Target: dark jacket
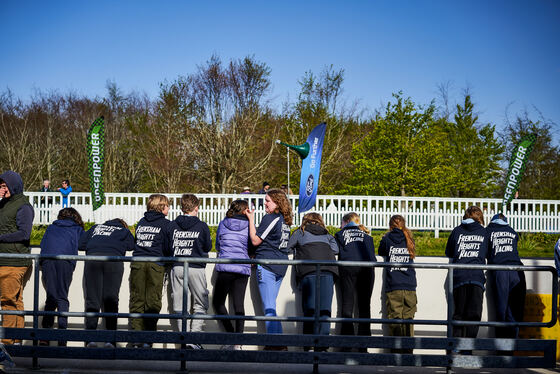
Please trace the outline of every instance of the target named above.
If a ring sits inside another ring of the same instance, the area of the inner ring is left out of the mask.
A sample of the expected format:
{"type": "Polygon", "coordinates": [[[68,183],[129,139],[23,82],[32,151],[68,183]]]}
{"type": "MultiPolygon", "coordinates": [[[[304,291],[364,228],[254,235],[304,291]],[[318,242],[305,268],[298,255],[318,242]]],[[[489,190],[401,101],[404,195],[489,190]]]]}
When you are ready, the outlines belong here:
{"type": "Polygon", "coordinates": [[[155,211],[148,211],[144,213],[144,217],[138,222],[135,234],[135,247],[133,252],[133,256],[148,256],[163,257],[172,256],[172,253],[168,251],[167,238],[167,230],[170,223],[163,213],[155,211]]]}
{"type": "MultiPolygon", "coordinates": [[[[290,234],[290,227],[285,222],[282,213],[269,213],[264,215],[256,231],[256,235],[263,241],[256,249],[255,259],[261,259],[288,260],[288,254],[287,247],[290,234]]],[[[279,276],[285,276],[288,265],[278,265],[262,265],[262,267],[274,273],[279,276]]]]}
{"type": "MultiPolygon", "coordinates": [[[[335,254],[338,253],[338,246],[333,236],[329,234],[325,228],[314,224],[309,224],[305,226],[304,231],[300,228],[295,231],[291,236],[288,242],[288,250],[293,250],[295,254],[293,259],[300,260],[336,261],[335,254]]],[[[307,275],[315,274],[316,270],[316,265],[296,265],[296,278],[299,282],[307,275]]],[[[329,265],[325,266],[321,266],[321,272],[331,272],[336,278],[338,275],[338,266],[334,265],[329,265]]]]}
{"type": "Polygon", "coordinates": [[[132,251],[134,248],[134,238],[127,226],[125,228],[118,219],[114,219],[105,222],[104,224],[97,224],[91,227],[80,239],[78,249],[81,251],[86,251],[86,255],[111,256],[125,256],[127,251],[132,251]]]}
{"type": "MultiPolygon", "coordinates": [[[[203,222],[196,216],[182,215],[170,223],[168,233],[168,242],[169,248],[173,256],[180,257],[189,257],[208,258],[208,253],[212,247],[210,232],[207,224],[203,222]]],[[[203,268],[207,265],[204,263],[190,263],[188,267],[199,268],[203,268]]],[[[174,266],[182,266],[182,263],[175,263],[174,266]]]]}
{"type": "MultiPolygon", "coordinates": [[[[30,253],[30,237],[33,225],[34,211],[32,206],[30,205],[27,197],[23,195],[23,181],[18,173],[11,171],[5,171],[0,177],[6,184],[10,193],[10,197],[1,199],[0,202],[0,253],[26,254],[30,253]]],[[[31,266],[31,259],[0,259],[0,266],[31,266]]]]}
{"type": "MultiPolygon", "coordinates": [[[[218,228],[216,236],[216,250],[218,253],[218,258],[231,259],[249,259],[249,223],[246,216],[236,215],[230,218],[226,218],[220,222],[218,228]]],[[[223,272],[229,272],[250,275],[251,271],[251,264],[216,264],[216,271],[223,272]]]]}
{"type": "Polygon", "coordinates": [[[374,244],[372,237],[360,229],[355,224],[349,223],[337,233],[335,235],[340,251],[338,259],[342,261],[361,261],[374,262],[376,261],[374,244]]]}
{"type": "MultiPolygon", "coordinates": [[[[383,236],[378,249],[378,254],[385,257],[385,262],[402,263],[414,263],[408,250],[405,236],[402,230],[395,228],[383,236]]],[[[385,292],[389,292],[395,290],[408,290],[415,291],[417,284],[415,268],[393,267],[391,268],[386,268],[385,275],[385,292]]]]}
{"type": "MultiPolygon", "coordinates": [[[[467,219],[454,229],[448,239],[445,252],[446,256],[451,259],[451,263],[462,264],[485,264],[485,260],[488,248],[488,243],[486,235],[486,229],[479,223],[471,219],[467,219]]],[[[453,286],[455,288],[467,284],[474,284],[479,286],[484,289],[484,285],[486,280],[483,270],[454,269],[453,286]]]]}
{"type": "MultiPolygon", "coordinates": [[[[42,255],[78,255],[78,244],[81,237],[85,233],[84,229],[71,219],[64,219],[60,220],[55,220],[47,229],[44,234],[40,244],[42,255]]],[[[71,261],[75,265],[76,261],[71,261]]]]}
{"type": "Polygon", "coordinates": [[[491,264],[514,265],[522,265],[517,248],[519,237],[516,231],[511,228],[505,221],[499,220],[491,222],[486,228],[488,244],[488,263],[491,264]]]}

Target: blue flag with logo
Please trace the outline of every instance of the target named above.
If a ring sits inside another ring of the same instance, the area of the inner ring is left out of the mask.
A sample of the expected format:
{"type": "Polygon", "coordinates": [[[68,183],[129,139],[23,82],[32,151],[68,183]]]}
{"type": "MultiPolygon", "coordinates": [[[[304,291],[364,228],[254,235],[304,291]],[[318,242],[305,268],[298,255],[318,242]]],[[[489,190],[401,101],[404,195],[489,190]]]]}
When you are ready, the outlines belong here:
{"type": "Polygon", "coordinates": [[[302,164],[299,193],[299,198],[298,213],[304,212],[312,208],[315,204],[318,187],[324,136],[326,129],[326,123],[321,123],[313,129],[307,139],[307,143],[309,146],[309,154],[303,159],[302,164]]]}

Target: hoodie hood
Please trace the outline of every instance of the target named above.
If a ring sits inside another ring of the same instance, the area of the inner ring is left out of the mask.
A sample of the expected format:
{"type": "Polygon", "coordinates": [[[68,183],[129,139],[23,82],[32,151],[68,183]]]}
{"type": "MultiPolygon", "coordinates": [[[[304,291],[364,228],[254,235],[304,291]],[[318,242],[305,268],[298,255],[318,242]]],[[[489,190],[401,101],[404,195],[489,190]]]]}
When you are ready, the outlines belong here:
{"type": "Polygon", "coordinates": [[[194,226],[198,223],[201,222],[199,218],[195,216],[183,215],[176,217],[175,221],[179,226],[182,230],[187,230],[194,226]]]}
{"type": "Polygon", "coordinates": [[[165,217],[165,215],[161,212],[151,210],[144,213],[144,218],[149,222],[153,222],[160,219],[165,217]]]}
{"type": "Polygon", "coordinates": [[[244,230],[248,227],[249,223],[247,217],[243,215],[233,215],[235,216],[229,218],[225,218],[223,221],[224,226],[229,230],[234,231],[240,231],[244,230]]]}
{"type": "Polygon", "coordinates": [[[112,226],[124,227],[119,219],[111,219],[113,220],[109,220],[103,223],[105,224],[103,225],[112,226]]]}
{"type": "Polygon", "coordinates": [[[78,225],[74,220],[70,219],[58,219],[60,220],[55,220],[52,224],[57,226],[60,227],[67,227],[78,226],[78,225]]]}
{"type": "Polygon", "coordinates": [[[406,239],[404,235],[404,232],[398,228],[394,228],[386,235],[388,235],[392,242],[399,242],[404,239],[406,243],[406,239]]]}
{"type": "Polygon", "coordinates": [[[308,232],[314,235],[323,235],[328,234],[328,231],[324,228],[318,225],[313,224],[309,224],[305,226],[305,232],[308,232]]]}
{"type": "Polygon", "coordinates": [[[468,219],[462,220],[460,225],[464,230],[469,231],[474,231],[479,229],[482,227],[484,227],[479,223],[474,220],[475,219],[469,218],[468,219]]]}
{"type": "Polygon", "coordinates": [[[10,193],[10,195],[14,195],[23,193],[23,182],[21,177],[17,172],[11,171],[7,171],[0,175],[0,179],[4,181],[6,184],[10,193]]]}
{"type": "Polygon", "coordinates": [[[501,225],[507,225],[509,224],[505,221],[501,219],[493,219],[491,222],[491,223],[501,225]]]}

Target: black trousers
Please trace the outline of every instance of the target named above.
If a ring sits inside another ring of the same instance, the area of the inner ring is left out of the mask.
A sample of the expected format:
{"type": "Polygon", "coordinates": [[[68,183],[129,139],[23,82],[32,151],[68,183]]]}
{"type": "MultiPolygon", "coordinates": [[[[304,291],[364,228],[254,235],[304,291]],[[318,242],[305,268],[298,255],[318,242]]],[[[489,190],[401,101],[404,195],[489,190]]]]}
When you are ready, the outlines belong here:
{"type": "MultiPolygon", "coordinates": [[[[357,318],[370,318],[371,314],[370,310],[371,304],[371,299],[374,282],[374,269],[367,267],[353,267],[339,266],[339,277],[342,306],[342,318],[353,318],[354,314],[354,308],[356,297],[358,305],[358,314],[357,318]]],[[[346,322],[341,324],[341,335],[355,335],[354,323],[346,322]]],[[[358,323],[358,335],[371,336],[371,328],[369,323],[358,323]]]]}
{"type": "MultiPolygon", "coordinates": [[[[69,312],[69,307],[68,294],[75,266],[71,261],[61,260],[41,260],[42,281],[47,295],[44,311],[54,311],[58,309],[59,312],[69,312]]],[[[42,328],[52,328],[54,324],[54,316],[44,316],[42,320],[42,328]]],[[[67,317],[63,316],[58,316],[58,329],[67,329],[67,317]]]]}
{"type": "MultiPolygon", "coordinates": [[[[119,292],[123,276],[124,266],[122,262],[109,262],[87,261],[84,266],[85,289],[85,300],[86,312],[99,312],[102,308],[104,313],[118,313],[119,292]]],[[[107,330],[116,330],[117,324],[117,317],[105,317],[105,326],[107,330]]],[[[98,317],[85,317],[86,329],[96,329],[98,324],[98,317]]]]}
{"type": "MultiPolygon", "coordinates": [[[[523,271],[494,271],[490,273],[490,278],[493,283],[495,294],[496,321],[505,322],[519,322],[523,321],[526,292],[526,285],[525,276],[523,271]]],[[[497,338],[517,338],[519,328],[513,327],[496,327],[495,334],[497,338]]]]}
{"type": "MultiPolygon", "coordinates": [[[[243,274],[231,272],[217,272],[217,277],[213,292],[213,298],[212,302],[216,314],[221,315],[228,315],[228,311],[225,305],[226,298],[228,295],[232,302],[235,316],[245,316],[244,305],[245,294],[249,276],[243,274]]],[[[231,320],[220,320],[220,321],[226,332],[231,332],[242,333],[244,330],[244,320],[235,320],[235,330],[231,320]]]]}
{"type": "MultiPolygon", "coordinates": [[[[454,309],[453,320],[474,321],[481,321],[482,310],[483,294],[484,290],[479,286],[472,284],[466,284],[453,289],[454,309]]],[[[453,331],[453,337],[463,337],[476,338],[479,327],[477,326],[454,326],[453,331]]]]}

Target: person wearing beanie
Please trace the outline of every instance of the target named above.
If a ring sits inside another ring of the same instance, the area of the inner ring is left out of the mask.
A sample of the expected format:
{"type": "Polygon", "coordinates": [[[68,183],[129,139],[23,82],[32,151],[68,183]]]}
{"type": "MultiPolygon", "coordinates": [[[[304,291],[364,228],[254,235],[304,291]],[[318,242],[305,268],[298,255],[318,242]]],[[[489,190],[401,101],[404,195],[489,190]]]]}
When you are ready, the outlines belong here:
{"type": "MultiPolygon", "coordinates": [[[[495,294],[494,301],[496,313],[496,321],[501,322],[519,322],[523,321],[526,290],[526,284],[524,271],[494,270],[488,272],[490,282],[495,294]]],[[[507,219],[503,214],[499,213],[492,217],[491,223],[487,226],[488,256],[488,264],[503,265],[523,265],[519,257],[517,247],[519,239],[518,233],[507,224],[507,219]]],[[[517,338],[519,328],[513,327],[496,327],[495,332],[497,338],[517,338]]]]}
{"type": "MultiPolygon", "coordinates": [[[[23,254],[30,254],[30,237],[33,223],[34,211],[27,198],[23,193],[23,182],[21,176],[13,171],[6,171],[0,175],[0,253],[23,254]]],[[[30,277],[32,268],[31,259],[15,258],[5,258],[0,260],[0,293],[2,297],[0,304],[2,310],[15,310],[24,311],[23,290],[27,281],[30,277]]],[[[13,328],[24,328],[24,315],[4,315],[2,319],[2,327],[13,328]]],[[[2,344],[21,344],[21,340],[2,338],[2,344]]]]}

